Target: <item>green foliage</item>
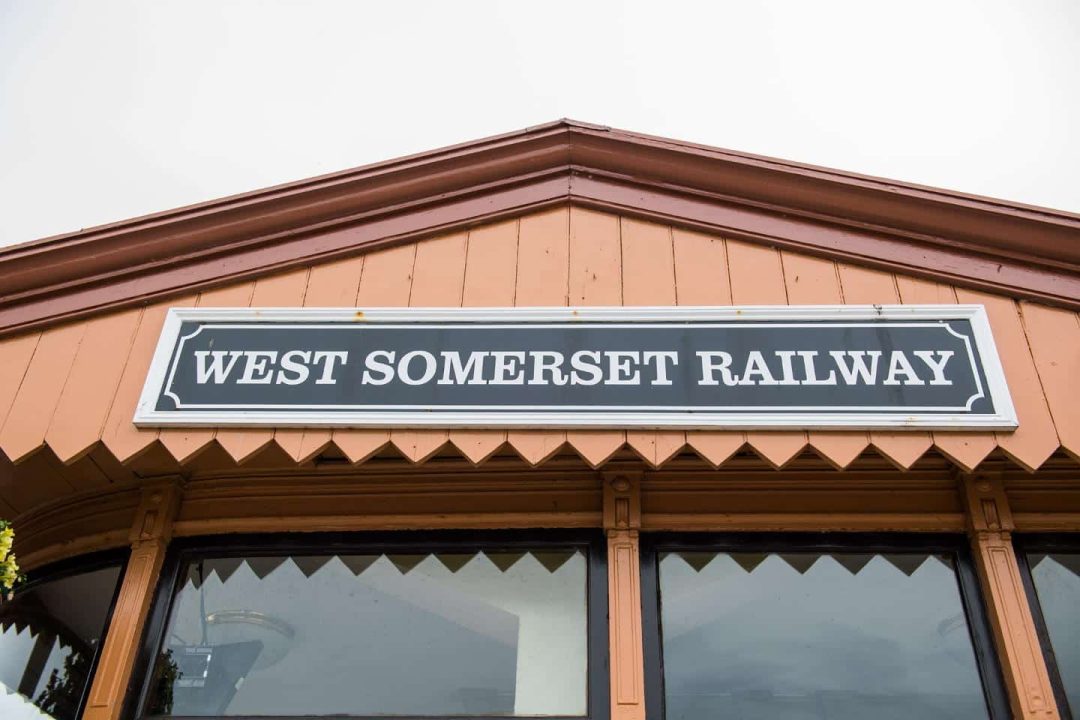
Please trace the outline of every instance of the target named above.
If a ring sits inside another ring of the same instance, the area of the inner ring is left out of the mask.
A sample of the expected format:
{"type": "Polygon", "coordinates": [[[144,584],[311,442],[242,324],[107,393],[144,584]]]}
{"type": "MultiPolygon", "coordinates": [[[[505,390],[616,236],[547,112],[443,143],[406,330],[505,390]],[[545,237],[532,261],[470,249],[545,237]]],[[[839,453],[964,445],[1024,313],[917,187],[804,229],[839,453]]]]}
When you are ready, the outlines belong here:
{"type": "Polygon", "coordinates": [[[10,594],[14,588],[23,578],[20,574],[15,555],[12,551],[12,547],[14,539],[14,531],[9,521],[0,520],[0,594],[6,596],[10,594]]]}
{"type": "Polygon", "coordinates": [[[90,659],[83,654],[73,650],[63,661],[63,676],[56,668],[52,671],[45,687],[36,699],[36,703],[41,710],[57,720],[75,720],[80,694],[85,686],[90,668],[90,659]]]}
{"type": "Polygon", "coordinates": [[[177,663],[173,658],[172,649],[167,649],[159,655],[155,669],[153,682],[157,690],[153,694],[154,699],[153,704],[148,710],[148,714],[155,715],[171,715],[173,704],[173,690],[175,682],[182,676],[177,663]]]}

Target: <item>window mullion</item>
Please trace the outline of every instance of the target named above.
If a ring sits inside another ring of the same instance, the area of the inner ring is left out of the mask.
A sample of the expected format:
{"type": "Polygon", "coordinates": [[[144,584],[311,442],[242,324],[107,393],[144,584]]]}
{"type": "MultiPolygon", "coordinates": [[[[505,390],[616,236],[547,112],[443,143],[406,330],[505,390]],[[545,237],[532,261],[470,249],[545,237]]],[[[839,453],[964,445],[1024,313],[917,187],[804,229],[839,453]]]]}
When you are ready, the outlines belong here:
{"type": "Polygon", "coordinates": [[[117,720],[121,713],[144,626],[159,578],[180,497],[179,482],[156,483],[144,488],[141,503],[136,513],[130,537],[132,550],[114,609],[109,633],[106,637],[82,720],[117,720]]]}
{"type": "Polygon", "coordinates": [[[640,520],[640,475],[615,473],[604,477],[604,517],[608,556],[609,629],[611,681],[611,720],[645,720],[645,711],[639,540],[640,520]]]}
{"type": "Polygon", "coordinates": [[[1055,718],[1059,717],[1046,665],[1020,574],[1018,562],[1011,541],[1014,526],[1007,498],[1000,477],[980,476],[963,477],[963,489],[968,515],[970,540],[979,577],[1014,715],[1018,718],[1055,718]]]}

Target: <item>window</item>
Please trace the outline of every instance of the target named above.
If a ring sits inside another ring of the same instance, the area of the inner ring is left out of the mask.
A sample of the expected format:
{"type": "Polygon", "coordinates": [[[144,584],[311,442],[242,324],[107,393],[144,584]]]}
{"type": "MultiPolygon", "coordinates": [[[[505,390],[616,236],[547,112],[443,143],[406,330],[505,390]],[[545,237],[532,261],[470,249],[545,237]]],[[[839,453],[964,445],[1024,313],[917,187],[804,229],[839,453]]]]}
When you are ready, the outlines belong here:
{"type": "Polygon", "coordinates": [[[358,542],[307,538],[302,544],[276,550],[256,540],[235,546],[181,550],[176,561],[177,578],[142,705],[146,716],[521,716],[586,717],[604,694],[589,691],[590,664],[601,677],[604,669],[589,657],[605,645],[604,591],[590,591],[590,586],[605,579],[598,550],[579,538],[530,540],[478,536],[480,540],[450,534],[435,542],[406,540],[400,536],[358,542]]]}
{"type": "Polygon", "coordinates": [[[0,716],[7,720],[40,720],[43,716],[60,720],[76,720],[79,716],[118,587],[121,570],[121,560],[98,556],[38,572],[12,600],[0,603],[0,716]]]}
{"type": "Polygon", "coordinates": [[[1080,714],[1080,537],[1029,536],[1017,538],[1018,551],[1029,592],[1029,599],[1043,645],[1048,667],[1059,705],[1065,717],[1065,707],[1070,708],[1073,718],[1080,714]]]}
{"type": "Polygon", "coordinates": [[[972,601],[975,585],[962,541],[903,538],[883,543],[879,537],[742,536],[738,537],[658,537],[643,554],[643,592],[646,598],[647,673],[652,683],[650,716],[670,720],[749,718],[840,720],[917,718],[921,720],[1006,717],[1007,706],[995,667],[985,622],[972,601]]]}

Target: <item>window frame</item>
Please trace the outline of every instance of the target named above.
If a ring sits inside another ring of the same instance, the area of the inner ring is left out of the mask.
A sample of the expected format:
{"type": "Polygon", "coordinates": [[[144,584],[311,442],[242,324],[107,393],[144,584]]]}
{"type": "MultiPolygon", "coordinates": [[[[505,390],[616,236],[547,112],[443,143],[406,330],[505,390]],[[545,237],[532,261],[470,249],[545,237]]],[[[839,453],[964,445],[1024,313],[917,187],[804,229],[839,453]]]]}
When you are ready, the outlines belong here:
{"type": "MultiPolygon", "coordinates": [[[[1027,555],[1032,552],[1050,554],[1057,552],[1064,552],[1080,554],[1080,534],[1072,533],[1014,533],[1013,543],[1021,578],[1025,591],[1056,703],[1061,720],[1072,720],[1076,715],[1070,707],[1064,684],[1050,638],[1049,631],[1034,582],[1033,573],[1027,555]]],[[[1080,707],[1075,710],[1080,714],[1080,707]]]]}
{"type": "Polygon", "coordinates": [[[103,648],[106,643],[127,570],[131,551],[127,548],[117,548],[61,559],[33,569],[26,573],[26,581],[15,589],[15,597],[42,584],[104,569],[114,567],[119,570],[115,586],[108,604],[100,636],[100,640],[90,660],[87,682],[77,702],[76,718],[82,718],[95,678],[103,648]]]}
{"type": "Polygon", "coordinates": [[[666,713],[660,613],[659,553],[671,551],[760,552],[832,552],[865,553],[918,552],[949,554],[954,558],[962,610],[965,614],[984,697],[991,720],[1004,720],[1011,717],[1011,710],[992,633],[970,549],[964,536],[947,534],[808,532],[746,532],[690,533],[661,532],[642,534],[640,544],[641,570],[641,590],[644,650],[646,716],[653,720],[663,720],[666,713]]]}
{"type": "MultiPolygon", "coordinates": [[[[293,553],[321,554],[426,553],[492,549],[532,549],[576,547],[586,554],[586,714],[579,716],[545,716],[529,720],[609,720],[609,707],[606,543],[601,532],[555,529],[529,529],[509,531],[455,530],[421,531],[244,534],[193,537],[174,540],[169,546],[144,632],[121,717],[140,720],[315,720],[326,716],[310,715],[280,715],[160,716],[147,713],[155,661],[165,633],[175,596],[184,580],[181,571],[187,561],[201,557],[272,556],[293,553]]],[[[334,715],[343,720],[511,720],[515,716],[467,715],[411,716],[407,715],[334,715]]]]}

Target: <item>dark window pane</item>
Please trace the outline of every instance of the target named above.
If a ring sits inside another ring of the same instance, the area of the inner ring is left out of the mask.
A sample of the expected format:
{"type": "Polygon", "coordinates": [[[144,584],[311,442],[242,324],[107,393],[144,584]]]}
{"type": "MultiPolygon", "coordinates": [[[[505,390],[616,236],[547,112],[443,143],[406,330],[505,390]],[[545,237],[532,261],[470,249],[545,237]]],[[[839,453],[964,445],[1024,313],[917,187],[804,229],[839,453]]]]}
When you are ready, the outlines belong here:
{"type": "Polygon", "coordinates": [[[1046,624],[1057,665],[1073,716],[1080,714],[1080,553],[1029,554],[1029,561],[1040,607],[1046,624]]]}
{"type": "Polygon", "coordinates": [[[988,714],[952,559],[946,556],[920,554],[677,552],[660,556],[661,611],[666,720],[712,720],[716,718],[769,718],[773,720],[862,720],[987,718],[988,714]]]}
{"type": "Polygon", "coordinates": [[[182,715],[584,715],[586,710],[586,561],[581,551],[569,550],[414,553],[379,555],[316,555],[209,559],[188,564],[183,585],[174,603],[161,658],[156,670],[148,713],[182,715]]]}
{"type": "Polygon", "coordinates": [[[88,684],[91,665],[105,625],[120,573],[118,566],[33,584],[10,601],[0,605],[0,718],[7,720],[40,720],[44,715],[59,720],[75,720],[82,695],[88,684]]]}

